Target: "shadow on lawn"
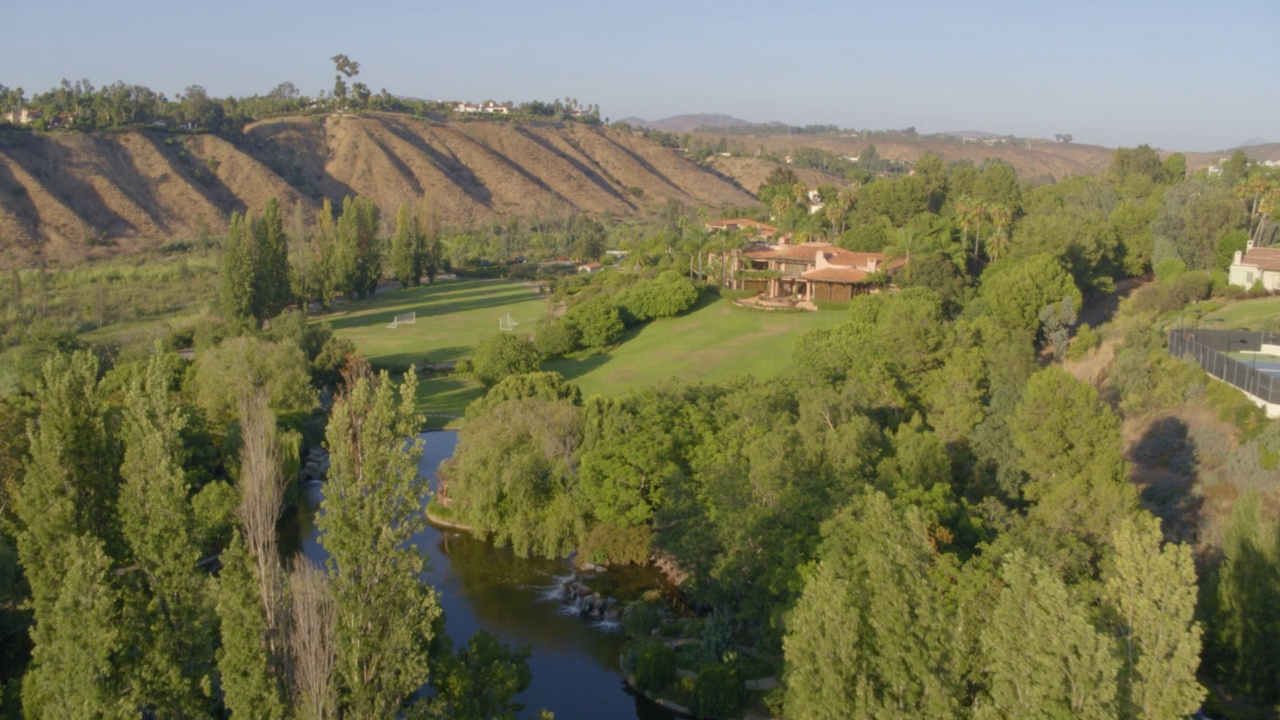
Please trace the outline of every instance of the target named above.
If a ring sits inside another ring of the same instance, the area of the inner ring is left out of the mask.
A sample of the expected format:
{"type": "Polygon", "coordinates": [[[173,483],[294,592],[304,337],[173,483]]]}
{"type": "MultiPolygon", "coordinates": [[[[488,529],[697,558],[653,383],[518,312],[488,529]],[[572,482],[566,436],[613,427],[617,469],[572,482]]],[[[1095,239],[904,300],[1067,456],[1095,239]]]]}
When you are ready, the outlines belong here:
{"type": "Polygon", "coordinates": [[[559,360],[546,363],[542,369],[560,373],[565,379],[571,381],[597,369],[603,366],[611,360],[611,356],[603,353],[578,360],[559,360]]]}
{"type": "MultiPolygon", "coordinates": [[[[463,301],[452,300],[447,303],[429,302],[413,304],[355,307],[350,308],[350,314],[327,320],[334,330],[361,328],[385,320],[388,325],[396,314],[412,311],[416,313],[418,321],[429,320],[433,317],[452,314],[504,307],[526,303],[531,298],[512,295],[506,296],[496,296],[490,294],[463,301]],[[379,316],[385,312],[385,317],[379,316]]],[[[493,319],[496,327],[497,315],[493,319]]]]}
{"type": "Polygon", "coordinates": [[[376,369],[380,370],[385,369],[397,373],[404,372],[411,365],[417,366],[420,370],[427,365],[446,362],[460,359],[471,352],[473,348],[459,346],[436,348],[423,352],[412,352],[388,354],[369,359],[370,364],[376,369]]]}

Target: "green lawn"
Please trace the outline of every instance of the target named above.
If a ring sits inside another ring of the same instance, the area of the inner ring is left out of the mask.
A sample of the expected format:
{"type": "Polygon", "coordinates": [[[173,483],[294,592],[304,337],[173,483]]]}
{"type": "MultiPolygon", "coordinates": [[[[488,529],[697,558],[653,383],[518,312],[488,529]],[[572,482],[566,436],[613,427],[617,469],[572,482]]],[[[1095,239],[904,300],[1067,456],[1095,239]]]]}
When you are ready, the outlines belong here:
{"type": "Polygon", "coordinates": [[[694,381],[720,381],[744,375],[766,378],[776,376],[791,367],[794,338],[807,330],[833,327],[847,320],[847,313],[835,311],[800,313],[771,313],[743,310],[722,300],[704,303],[687,315],[655,321],[631,334],[612,352],[579,360],[560,360],[544,363],[544,369],[557,371],[579,386],[585,395],[597,394],[610,395],[632,388],[653,386],[667,380],[694,381]]]}
{"type": "Polygon", "coordinates": [[[500,332],[499,318],[508,314],[521,325],[517,330],[530,332],[547,311],[546,301],[527,286],[507,281],[479,280],[439,280],[429,285],[377,294],[373,299],[335,307],[335,312],[317,318],[331,325],[336,336],[351,339],[375,368],[401,371],[412,365],[419,366],[458,360],[468,356],[482,338],[500,332]],[[410,311],[416,312],[416,324],[388,328],[394,317],[410,311]]]}
{"type": "Polygon", "coordinates": [[[1202,321],[1204,327],[1213,328],[1247,328],[1255,330],[1280,329],[1280,297],[1272,297],[1234,302],[1206,315],[1202,321]]]}
{"type": "MultiPolygon", "coordinates": [[[[656,385],[665,381],[722,381],[736,376],[775,377],[791,367],[794,338],[807,330],[837,326],[847,318],[846,312],[772,313],[747,311],[708,296],[693,311],[680,317],[655,321],[627,335],[612,352],[577,360],[556,360],[544,364],[544,369],[557,371],[581,387],[584,394],[613,395],[629,389],[656,385]]],[[[452,280],[412,289],[389,291],[317,319],[331,324],[336,335],[351,339],[375,367],[401,371],[411,364],[424,365],[466,358],[483,337],[499,332],[498,318],[507,314],[520,323],[518,331],[531,331],[548,310],[544,299],[524,285],[502,281],[452,280]],[[395,314],[416,311],[416,324],[387,328],[395,314]]],[[[420,382],[418,410],[427,416],[427,428],[454,426],[468,404],[483,393],[475,381],[443,376],[420,382]]]]}
{"type": "MultiPolygon", "coordinates": [[[[468,356],[483,337],[500,332],[498,319],[508,314],[520,324],[517,330],[530,332],[547,311],[546,301],[527,286],[513,282],[485,280],[439,280],[429,285],[377,294],[373,299],[336,307],[334,312],[316,319],[330,324],[336,335],[352,340],[374,367],[400,372],[412,365],[420,366],[458,360],[468,356]],[[412,311],[416,313],[415,324],[388,328],[395,315],[412,311]]],[[[469,403],[484,393],[477,382],[450,376],[420,381],[418,391],[418,410],[425,415],[427,428],[455,426],[469,403]]]]}

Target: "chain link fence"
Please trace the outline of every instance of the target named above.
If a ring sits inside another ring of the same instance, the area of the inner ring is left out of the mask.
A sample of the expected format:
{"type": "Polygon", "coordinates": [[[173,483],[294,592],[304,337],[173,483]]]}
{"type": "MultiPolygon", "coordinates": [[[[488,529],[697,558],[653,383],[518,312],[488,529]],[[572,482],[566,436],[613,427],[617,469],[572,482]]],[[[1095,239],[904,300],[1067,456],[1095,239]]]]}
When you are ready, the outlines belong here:
{"type": "Polygon", "coordinates": [[[1256,361],[1242,361],[1229,357],[1227,353],[1250,352],[1260,352],[1264,345],[1280,346],[1280,334],[1242,330],[1222,330],[1187,328],[1175,328],[1168,333],[1168,350],[1171,355],[1178,358],[1191,357],[1209,374],[1224,381],[1263,401],[1274,404],[1280,404],[1280,375],[1258,369],[1256,361]]]}

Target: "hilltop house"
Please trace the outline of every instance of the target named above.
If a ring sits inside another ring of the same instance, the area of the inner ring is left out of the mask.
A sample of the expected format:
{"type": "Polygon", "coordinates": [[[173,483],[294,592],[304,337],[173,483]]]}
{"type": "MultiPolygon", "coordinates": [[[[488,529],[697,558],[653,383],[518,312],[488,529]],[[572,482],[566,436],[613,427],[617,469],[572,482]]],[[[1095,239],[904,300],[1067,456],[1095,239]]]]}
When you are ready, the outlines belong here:
{"type": "Polygon", "coordinates": [[[901,259],[886,260],[882,253],[853,252],[829,243],[804,243],[792,245],[784,241],[778,244],[759,244],[753,248],[735,254],[729,267],[734,289],[758,291],[767,298],[790,297],[803,302],[818,300],[849,301],[853,296],[877,292],[881,274],[890,275],[906,263],[901,259]]]}
{"type": "Polygon", "coordinates": [[[1280,247],[1257,247],[1250,241],[1245,252],[1236,251],[1229,270],[1229,284],[1249,289],[1260,283],[1263,288],[1272,291],[1280,291],[1280,247]]]}
{"type": "Polygon", "coordinates": [[[474,104],[466,102],[458,102],[455,107],[455,112],[468,113],[478,113],[509,114],[512,109],[508,106],[496,103],[492,101],[488,101],[482,104],[474,104]]]}
{"type": "Polygon", "coordinates": [[[34,110],[24,107],[16,112],[9,112],[2,117],[11,124],[20,125],[26,125],[36,121],[43,117],[42,111],[38,110],[34,110]]]}

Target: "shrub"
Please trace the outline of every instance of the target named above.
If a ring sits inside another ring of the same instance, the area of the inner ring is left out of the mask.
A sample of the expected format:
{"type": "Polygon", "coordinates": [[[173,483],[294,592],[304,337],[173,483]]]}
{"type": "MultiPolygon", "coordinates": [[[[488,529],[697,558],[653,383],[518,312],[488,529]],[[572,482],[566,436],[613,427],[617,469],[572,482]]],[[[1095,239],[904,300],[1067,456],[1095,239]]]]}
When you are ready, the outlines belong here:
{"type": "Polygon", "coordinates": [[[676,666],[674,652],[663,643],[657,642],[647,644],[641,647],[636,654],[635,671],[634,675],[636,687],[642,691],[651,692],[660,690],[672,682],[676,676],[676,666]]]}
{"type": "Polygon", "coordinates": [[[646,525],[627,527],[619,527],[603,523],[596,523],[591,527],[579,548],[579,552],[593,563],[600,564],[613,564],[644,563],[649,559],[652,530],[646,525]]]}
{"type": "Polygon", "coordinates": [[[689,710],[697,717],[725,718],[739,716],[746,701],[746,693],[742,679],[736,668],[732,666],[718,664],[705,667],[699,675],[694,684],[689,710]]]}
{"type": "Polygon", "coordinates": [[[637,637],[647,636],[660,625],[660,616],[657,608],[648,603],[641,602],[632,605],[624,617],[622,625],[624,631],[628,636],[637,637]]]}
{"type": "Polygon", "coordinates": [[[689,309],[697,302],[699,291],[697,287],[692,281],[673,271],[663,272],[657,279],[641,282],[618,294],[616,302],[631,323],[644,322],[658,318],[675,316],[689,309]]]}
{"type": "Polygon", "coordinates": [[[1077,361],[1084,359],[1100,344],[1100,334],[1087,323],[1083,323],[1078,329],[1075,336],[1071,342],[1068,354],[1070,360],[1077,361]]]}
{"type": "Polygon", "coordinates": [[[574,306],[564,317],[563,322],[567,323],[577,336],[582,348],[601,348],[617,343],[625,328],[618,308],[609,298],[598,297],[574,306]]]}
{"type": "Polygon", "coordinates": [[[535,372],[539,365],[538,353],[533,344],[527,337],[508,333],[488,336],[478,345],[471,362],[471,372],[485,387],[492,387],[508,376],[535,372]]]}
{"type": "Polygon", "coordinates": [[[574,327],[560,320],[547,319],[538,324],[535,334],[535,346],[540,355],[545,359],[560,357],[569,354],[578,348],[578,340],[574,327]]]}

